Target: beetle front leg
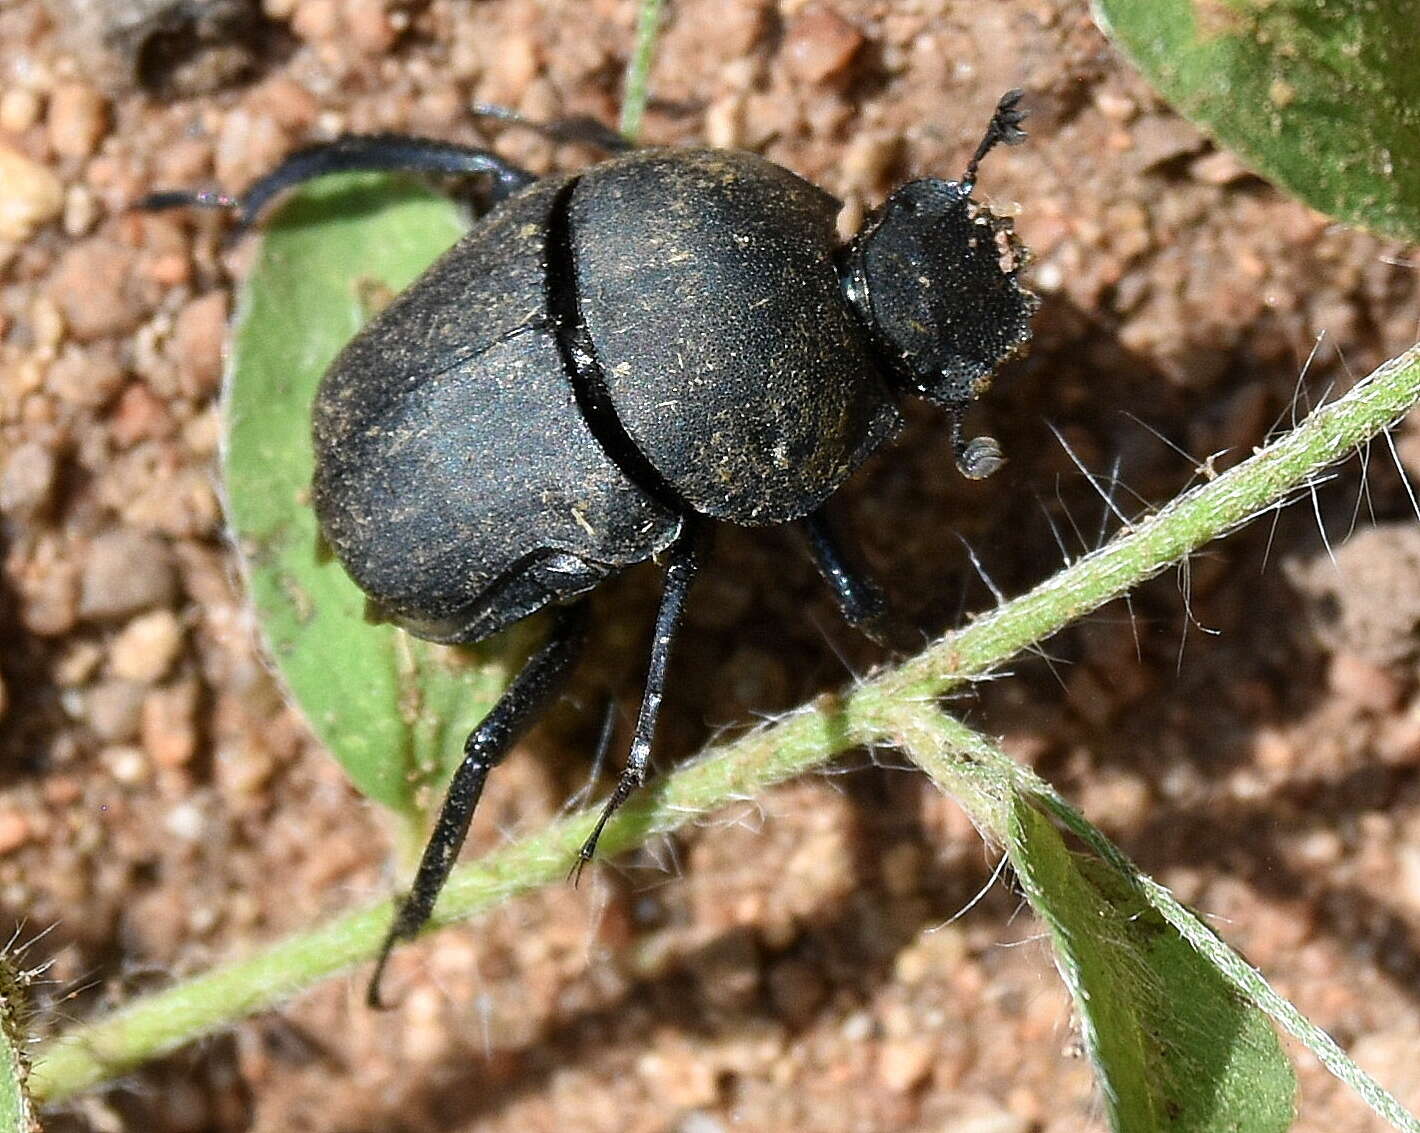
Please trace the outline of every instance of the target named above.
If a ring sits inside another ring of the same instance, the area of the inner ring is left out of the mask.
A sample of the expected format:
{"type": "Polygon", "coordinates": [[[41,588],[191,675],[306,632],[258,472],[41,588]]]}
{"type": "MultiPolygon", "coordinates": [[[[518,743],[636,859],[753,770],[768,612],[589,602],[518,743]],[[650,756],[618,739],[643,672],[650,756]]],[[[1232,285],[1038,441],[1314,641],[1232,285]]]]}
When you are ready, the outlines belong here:
{"type": "Polygon", "coordinates": [[[841,613],[848,623],[884,648],[893,649],[898,626],[891,616],[884,592],[862,567],[852,561],[844,550],[836,525],[829,516],[826,507],[822,507],[800,521],[816,566],[833,592],[841,613]]]}
{"type": "Polygon", "coordinates": [[[395,945],[416,935],[428,920],[462,846],[489,771],[500,762],[527,729],[561,691],[585,640],[588,602],[584,599],[559,611],[549,638],[527,661],[495,705],[466,741],[464,759],[452,778],[432,834],[423,854],[410,890],[400,904],[393,923],[381,947],[367,991],[367,1004],[376,1010],[384,1007],[378,990],[388,960],[395,945]]]}
{"type": "Polygon", "coordinates": [[[707,538],[704,522],[697,517],[685,517],[683,529],[670,551],[664,588],[656,620],[649,667],[640,711],[627,763],[592,832],[583,845],[571,872],[575,884],[587,862],[594,856],[597,844],[605,826],[615,812],[645,781],[656,723],[662,703],[670,653],[682,619],[686,598],[703,560],[707,538]]]}
{"type": "Polygon", "coordinates": [[[491,198],[496,203],[536,181],[536,176],[488,150],[431,139],[393,134],[349,135],[298,150],[285,158],[275,169],[252,184],[242,196],[234,198],[221,193],[185,191],[158,191],[142,199],[136,207],[147,211],[189,206],[231,208],[237,211],[239,229],[249,226],[276,195],[307,180],[332,173],[357,171],[418,173],[440,175],[486,175],[492,179],[491,198]]]}

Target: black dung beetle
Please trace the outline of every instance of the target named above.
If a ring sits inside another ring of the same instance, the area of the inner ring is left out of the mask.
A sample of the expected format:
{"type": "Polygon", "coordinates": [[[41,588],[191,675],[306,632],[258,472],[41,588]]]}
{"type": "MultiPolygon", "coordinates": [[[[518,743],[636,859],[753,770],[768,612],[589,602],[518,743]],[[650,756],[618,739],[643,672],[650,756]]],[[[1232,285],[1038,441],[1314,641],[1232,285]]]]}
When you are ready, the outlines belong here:
{"type": "Polygon", "coordinates": [[[896,400],[906,391],[946,408],[958,467],[969,478],[988,476],[1003,460],[991,438],[963,439],[962,415],[1002,361],[1024,349],[1037,300],[1017,279],[1027,256],[1008,223],[972,199],[979,161],[997,144],[1023,141],[1019,90],[1004,95],[960,181],[921,179],[897,188],[845,246],[834,237],[838,200],[783,168],[751,153],[709,149],[623,149],[580,173],[537,178],[486,150],[403,136],[349,136],[295,153],[239,199],[189,192],[153,194],[146,208],[193,204],[235,207],[246,224],[280,191],[322,173],[363,168],[487,176],[494,208],[348,344],[322,379],[314,404],[314,505],[323,534],[346,569],[385,617],[419,637],[442,643],[474,643],[550,604],[557,609],[551,632],[469,739],[410,890],[387,936],[367,993],[373,1007],[390,950],[425,924],[463,842],[487,775],[562,688],[584,637],[587,592],[623,568],[664,553],[668,568],[631,755],[574,869],[591,858],[604,823],[644,781],[670,653],[711,519],[753,526],[799,522],[847,620],[879,638],[887,624],[880,589],[851,566],[822,507],[848,476],[901,426],[896,400]]]}

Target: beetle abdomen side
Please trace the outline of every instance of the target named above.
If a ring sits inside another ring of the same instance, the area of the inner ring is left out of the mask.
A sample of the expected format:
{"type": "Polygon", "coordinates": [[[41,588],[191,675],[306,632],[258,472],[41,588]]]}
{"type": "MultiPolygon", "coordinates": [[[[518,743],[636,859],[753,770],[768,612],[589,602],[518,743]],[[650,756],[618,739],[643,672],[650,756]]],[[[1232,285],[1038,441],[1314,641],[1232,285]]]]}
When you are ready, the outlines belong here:
{"type": "Polygon", "coordinates": [[[572,190],[569,219],[578,303],[610,404],[631,441],[682,500],[704,515],[751,525],[785,522],[815,510],[900,424],[895,404],[846,302],[833,264],[835,200],[788,171],[751,154],[714,150],[644,150],[603,163],[586,172],[572,190]]]}
{"type": "Polygon", "coordinates": [[[497,208],[366,327],[345,349],[322,380],[314,407],[315,474],[313,502],[325,536],[356,583],[399,623],[422,637],[443,641],[476,641],[551,602],[586,591],[607,575],[670,545],[681,519],[642,491],[609,459],[583,418],[563,365],[547,302],[546,221],[563,182],[539,183],[497,208]]]}

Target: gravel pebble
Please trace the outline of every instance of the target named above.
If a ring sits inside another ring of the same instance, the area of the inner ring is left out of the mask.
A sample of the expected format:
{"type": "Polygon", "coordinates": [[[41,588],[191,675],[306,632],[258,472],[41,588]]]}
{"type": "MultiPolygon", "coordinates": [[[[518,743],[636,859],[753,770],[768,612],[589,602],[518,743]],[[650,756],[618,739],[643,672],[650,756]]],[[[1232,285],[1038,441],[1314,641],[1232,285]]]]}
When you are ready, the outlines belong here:
{"type": "Polygon", "coordinates": [[[73,344],[65,344],[45,375],[45,388],[69,406],[96,409],[106,404],[123,386],[124,374],[114,352],[100,349],[83,350],[73,344]]]}
{"type": "Polygon", "coordinates": [[[142,684],[151,684],[161,679],[171,667],[182,647],[183,630],[176,616],[170,609],[159,609],[131,620],[111,643],[110,668],[116,677],[142,684]]]}
{"type": "Polygon", "coordinates": [[[288,144],[285,133],[273,118],[265,115],[255,115],[243,110],[237,110],[225,116],[213,156],[216,177],[221,184],[235,188],[245,186],[271,170],[284,155],[288,144]]]}
{"type": "Polygon", "coordinates": [[[933,1061],[934,1045],[925,1039],[907,1038],[886,1040],[879,1049],[877,1060],[877,1077],[884,1087],[896,1093],[905,1093],[921,1085],[930,1074],[933,1061]]]}
{"type": "Polygon", "coordinates": [[[901,149],[900,139],[888,132],[865,130],[856,133],[846,147],[839,168],[846,185],[868,192],[875,192],[880,189],[901,149]]]}
{"type": "Polygon", "coordinates": [[[45,537],[38,540],[13,577],[22,598],[22,617],[26,627],[38,636],[58,636],[73,628],[78,615],[78,574],[71,551],[59,538],[45,537]]]}
{"type": "Polygon", "coordinates": [[[128,786],[136,786],[149,780],[151,764],[142,750],[131,745],[120,745],[104,749],[100,754],[100,761],[108,770],[116,782],[128,786]]]}
{"type": "Polygon", "coordinates": [[[980,1112],[952,1121],[943,1127],[951,1133],[1031,1133],[1034,1124],[1025,1118],[1004,1110],[989,1112],[980,1112]]]}
{"type": "Polygon", "coordinates": [[[820,83],[845,71],[864,44],[863,32],[828,4],[811,4],[793,18],[786,31],[782,58],[789,72],[800,80],[811,83],[820,83]]]}
{"type": "Polygon", "coordinates": [[[67,237],[79,238],[89,233],[97,223],[101,212],[99,202],[95,195],[87,186],[80,184],[71,184],[65,191],[62,226],[67,237]]]}
{"type": "Polygon", "coordinates": [[[86,691],[85,716],[90,727],[99,738],[109,743],[125,744],[137,737],[145,691],[143,686],[132,681],[119,679],[99,682],[86,691]]]}
{"type": "Polygon", "coordinates": [[[197,744],[196,717],[199,695],[197,681],[185,680],[171,686],[155,690],[146,697],[142,706],[140,732],[143,747],[155,764],[163,768],[176,769],[185,766],[195,753],[197,744]]]}
{"type": "Polygon", "coordinates": [[[664,1104],[680,1109],[695,1109],[713,1104],[718,1098],[715,1069],[701,1054],[680,1044],[666,1044],[656,1051],[642,1056],[637,1063],[638,1072],[664,1104]]]}
{"type": "Polygon", "coordinates": [[[62,183],[50,170],[9,147],[0,145],[0,240],[20,242],[26,240],[40,227],[58,218],[62,214],[64,193],[62,183]]]}
{"type": "MultiPolygon", "coordinates": [[[[59,308],[72,335],[82,342],[110,335],[123,335],[135,330],[146,313],[146,308],[138,294],[135,271],[136,255],[132,248],[100,235],[76,243],[66,251],[49,281],[48,293],[59,308]]],[[[62,208],[62,191],[58,197],[62,208]]]]}
{"type": "Polygon", "coordinates": [[[18,445],[9,455],[0,474],[0,512],[17,519],[28,519],[45,508],[49,501],[54,487],[57,465],[55,455],[48,446],[34,442],[18,445]]]}
{"type": "Polygon", "coordinates": [[[1139,118],[1131,127],[1129,135],[1131,146],[1128,158],[1134,172],[1139,173],[1149,172],[1178,158],[1198,152],[1207,143],[1201,133],[1185,120],[1172,114],[1152,114],[1139,118]]]}
{"type": "Polygon", "coordinates": [[[1313,629],[1322,645],[1337,652],[1349,652],[1380,666],[1410,660],[1420,649],[1420,528],[1412,521],[1382,523],[1356,533],[1335,550],[1334,560],[1325,552],[1302,559],[1289,559],[1284,566],[1286,577],[1307,601],[1313,629]]]}
{"type": "Polygon", "coordinates": [[[64,157],[81,159],[91,156],[108,129],[108,102],[98,90],[81,83],[64,83],[55,88],[50,97],[47,122],[50,143],[55,152],[64,157]]]}
{"type": "Polygon", "coordinates": [[[83,571],[79,609],[81,616],[91,619],[120,618],[159,606],[170,605],[177,598],[177,580],[171,551],[166,541],[125,528],[117,528],[100,535],[93,543],[83,571]]]}
{"type": "Polygon", "coordinates": [[[168,436],[173,431],[174,423],[167,406],[147,385],[141,382],[131,382],[123,391],[116,403],[108,423],[110,435],[120,448],[129,448],[141,441],[168,436]]]}
{"type": "Polygon", "coordinates": [[[372,56],[382,56],[392,48],[399,35],[399,28],[386,9],[385,0],[347,0],[345,22],[351,41],[361,53],[372,56]]]}
{"type": "Polygon", "coordinates": [[[1251,175],[1250,171],[1237,156],[1227,150],[1219,150],[1194,159],[1189,166],[1189,173],[1194,179],[1206,184],[1217,185],[1225,185],[1251,175]]]}
{"type": "Polygon", "coordinates": [[[340,30],[340,14],[336,0],[301,0],[291,13],[290,26],[293,33],[301,39],[310,42],[320,42],[334,38],[340,30]]]}
{"type": "Polygon", "coordinates": [[[175,320],[172,344],[172,349],[176,356],[182,391],[184,395],[196,400],[213,396],[220,384],[223,359],[222,354],[227,328],[227,297],[225,292],[215,291],[191,301],[184,306],[175,320]]]}
{"type": "Polygon", "coordinates": [[[1328,683],[1336,694],[1360,710],[1376,713],[1387,713],[1398,704],[1403,694],[1402,686],[1387,669],[1352,652],[1340,651],[1332,655],[1328,671],[1328,683]]]}
{"type": "Polygon", "coordinates": [[[31,839],[33,829],[30,820],[21,812],[14,810],[0,811],[0,855],[8,854],[18,849],[31,839]]]}
{"type": "Polygon", "coordinates": [[[37,92],[25,87],[11,87],[0,94],[0,130],[13,135],[21,134],[39,121],[42,110],[42,102],[37,92]]]}

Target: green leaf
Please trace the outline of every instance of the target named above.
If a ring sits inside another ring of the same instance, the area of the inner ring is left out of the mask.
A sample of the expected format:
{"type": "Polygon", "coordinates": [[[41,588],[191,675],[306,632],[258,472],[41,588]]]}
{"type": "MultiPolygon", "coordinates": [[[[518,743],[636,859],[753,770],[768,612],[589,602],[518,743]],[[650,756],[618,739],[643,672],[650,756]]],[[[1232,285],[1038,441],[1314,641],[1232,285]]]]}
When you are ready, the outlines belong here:
{"type": "Polygon", "coordinates": [[[1367,228],[1408,239],[1420,239],[1420,45],[1414,4],[1357,0],[1093,0],[1096,20],[1181,113],[1203,126],[1263,174],[1324,213],[1367,228]]]}
{"type": "Polygon", "coordinates": [[[452,202],[406,180],[356,173],[325,178],[298,191],[266,224],[259,256],[241,294],[225,406],[225,468],[228,514],[265,641],[287,687],[312,727],[365,795],[404,815],[417,842],[435,793],[453,771],[468,733],[487,711],[506,680],[506,664],[521,657],[505,634],[472,650],[433,646],[386,625],[367,624],[364,596],[321,545],[308,497],[312,473],[310,408],[318,381],[332,359],[376,308],[404,287],[465,231],[465,224],[452,202]]]}
{"type": "Polygon", "coordinates": [[[1049,928],[1059,968],[1075,1001],[1084,1041],[1098,1073],[1112,1127],[1126,1133],[1269,1133],[1289,1129],[1295,1115],[1295,1076],[1269,1020],[1167,923],[1129,876],[1096,857],[1070,852],[1051,821],[1022,792],[1013,792],[1007,823],[1007,852],[1030,902],[1049,928]]]}

